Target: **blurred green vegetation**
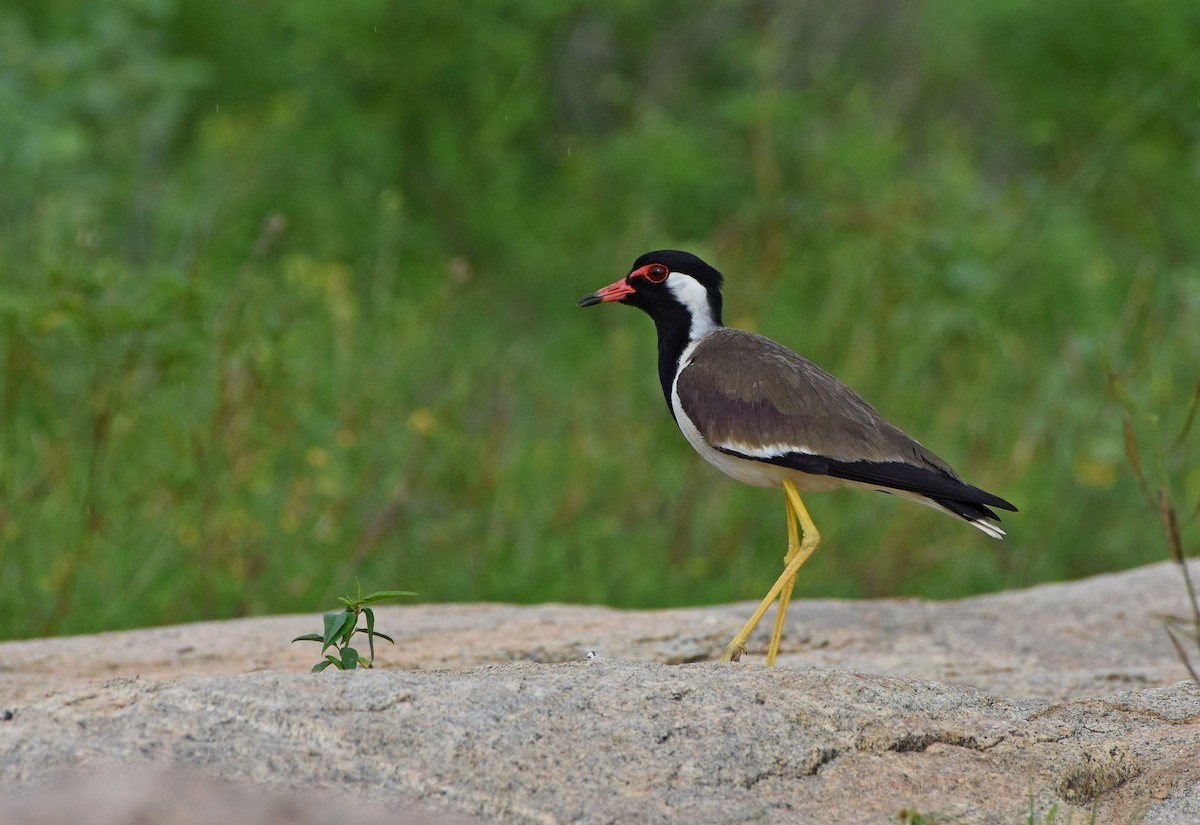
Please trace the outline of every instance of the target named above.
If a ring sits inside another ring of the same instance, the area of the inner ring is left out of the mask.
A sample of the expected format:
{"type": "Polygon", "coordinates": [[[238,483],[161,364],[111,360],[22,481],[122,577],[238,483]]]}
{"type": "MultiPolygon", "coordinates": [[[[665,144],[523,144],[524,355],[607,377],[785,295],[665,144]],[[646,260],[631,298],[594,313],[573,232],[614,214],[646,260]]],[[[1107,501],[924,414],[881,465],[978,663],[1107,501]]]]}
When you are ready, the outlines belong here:
{"type": "MultiPolygon", "coordinates": [[[[184,0],[7,0],[0,20],[0,638],[325,607],[356,575],[373,588],[410,587],[429,600],[577,601],[652,607],[760,597],[777,573],[785,545],[782,496],[737,485],[702,464],[675,430],[656,385],[654,328],[640,314],[617,306],[577,311],[576,298],[621,276],[641,251],[670,246],[697,251],[727,273],[727,322],[765,332],[830,369],[976,483],[1019,504],[1003,544],[922,507],[856,492],[809,497],[826,541],[798,584],[803,596],[958,595],[1130,567],[1163,558],[1155,515],[1144,507],[1124,460],[1120,406],[1106,391],[1106,359],[1145,409],[1183,413],[1200,361],[1200,6],[1192,0],[842,2],[485,3],[184,0]]],[[[1190,502],[1200,489],[1197,463],[1179,459],[1177,487],[1190,502]]]]}

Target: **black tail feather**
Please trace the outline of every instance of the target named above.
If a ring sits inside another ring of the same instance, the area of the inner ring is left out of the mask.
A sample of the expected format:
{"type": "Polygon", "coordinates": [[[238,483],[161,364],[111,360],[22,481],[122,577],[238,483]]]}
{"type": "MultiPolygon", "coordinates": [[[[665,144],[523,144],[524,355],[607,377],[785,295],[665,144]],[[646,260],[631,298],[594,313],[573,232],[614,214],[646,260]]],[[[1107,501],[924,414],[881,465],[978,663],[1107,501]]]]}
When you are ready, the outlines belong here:
{"type": "Polygon", "coordinates": [[[797,452],[766,458],[757,457],[726,450],[730,454],[817,475],[826,475],[876,487],[882,490],[901,491],[921,495],[969,521],[980,519],[1001,520],[991,507],[1017,512],[1017,507],[1006,500],[963,481],[955,476],[930,468],[905,462],[840,461],[820,456],[797,452]]]}
{"type": "Polygon", "coordinates": [[[947,498],[929,496],[930,500],[968,521],[983,519],[1000,522],[1000,517],[990,508],[980,503],[947,498]]]}

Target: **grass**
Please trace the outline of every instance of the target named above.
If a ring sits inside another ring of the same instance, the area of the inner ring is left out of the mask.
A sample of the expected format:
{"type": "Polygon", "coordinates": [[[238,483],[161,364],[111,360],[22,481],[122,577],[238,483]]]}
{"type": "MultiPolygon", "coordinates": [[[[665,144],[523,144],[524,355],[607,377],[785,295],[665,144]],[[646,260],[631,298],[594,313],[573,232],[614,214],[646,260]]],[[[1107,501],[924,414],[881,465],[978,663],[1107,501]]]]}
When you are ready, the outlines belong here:
{"type": "MultiPolygon", "coordinates": [[[[12,638],[311,608],[360,580],[377,587],[404,580],[432,600],[574,601],[658,607],[757,597],[776,574],[784,547],[783,513],[772,495],[737,485],[704,467],[674,430],[656,382],[653,327],[622,307],[578,312],[576,298],[616,278],[646,249],[677,245],[707,257],[728,274],[727,321],[771,335],[834,372],[974,482],[1017,503],[1006,543],[990,542],[937,513],[879,496],[835,492],[807,502],[827,541],[798,582],[799,596],[962,595],[1130,567],[1164,558],[1125,455],[1121,407],[1108,393],[1107,362],[1145,409],[1180,409],[1192,389],[1200,346],[1197,53],[1200,16],[1191,2],[1056,4],[850,3],[835,20],[784,3],[747,7],[676,4],[666,11],[523,4],[463,13],[440,4],[274,2],[253,20],[233,1],[127,0],[111,4],[14,2],[0,17],[0,505],[0,637],[12,638]]],[[[1182,447],[1177,500],[1196,499],[1195,437],[1182,447]]],[[[1181,516],[1182,547],[1195,521],[1181,516]]]]}
{"type": "Polygon", "coordinates": [[[1200,675],[1191,660],[1190,645],[1200,652],[1200,599],[1188,566],[1188,559],[1183,543],[1181,523],[1194,519],[1200,512],[1200,497],[1193,506],[1177,501],[1178,480],[1191,469],[1191,461],[1185,449],[1190,431],[1200,410],[1200,381],[1195,385],[1190,402],[1182,416],[1182,424],[1174,438],[1167,440],[1162,432],[1164,417],[1140,409],[1119,379],[1110,372],[1109,380],[1113,393],[1123,405],[1123,420],[1127,458],[1147,508],[1159,516],[1163,542],[1170,558],[1178,567],[1190,610],[1187,619],[1171,615],[1163,616],[1164,628],[1179,658],[1193,680],[1200,685],[1200,675]],[[1150,449],[1144,458],[1143,449],[1139,444],[1139,428],[1150,449]]]}

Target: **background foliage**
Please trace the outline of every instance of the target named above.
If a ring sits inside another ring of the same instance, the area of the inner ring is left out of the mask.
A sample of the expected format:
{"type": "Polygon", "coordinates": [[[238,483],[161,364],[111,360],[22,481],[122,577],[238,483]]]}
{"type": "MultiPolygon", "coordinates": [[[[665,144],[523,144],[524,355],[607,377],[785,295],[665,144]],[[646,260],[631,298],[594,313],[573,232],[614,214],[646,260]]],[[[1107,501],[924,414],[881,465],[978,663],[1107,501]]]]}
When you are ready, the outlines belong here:
{"type": "MultiPolygon", "coordinates": [[[[809,500],[826,540],[798,585],[804,595],[965,594],[1128,567],[1163,558],[1154,522],[1124,465],[1120,409],[1106,388],[1106,360],[1145,409],[1182,414],[1200,363],[1200,9],[1192,0],[785,3],[479,2],[153,0],[8,0],[0,15],[0,638],[325,607],[357,575],[372,588],[410,587],[429,600],[554,600],[656,606],[759,597],[776,574],[783,551],[783,501],[710,472],[676,433],[657,387],[653,327],[625,308],[574,309],[576,298],[623,275],[638,253],[671,245],[702,253],[728,274],[727,321],[774,336],[832,370],[975,482],[1018,503],[1007,543],[992,542],[946,517],[882,497],[836,492],[809,500]]],[[[1187,450],[1171,454],[1176,483],[1195,501],[1200,473],[1187,450]]]]}

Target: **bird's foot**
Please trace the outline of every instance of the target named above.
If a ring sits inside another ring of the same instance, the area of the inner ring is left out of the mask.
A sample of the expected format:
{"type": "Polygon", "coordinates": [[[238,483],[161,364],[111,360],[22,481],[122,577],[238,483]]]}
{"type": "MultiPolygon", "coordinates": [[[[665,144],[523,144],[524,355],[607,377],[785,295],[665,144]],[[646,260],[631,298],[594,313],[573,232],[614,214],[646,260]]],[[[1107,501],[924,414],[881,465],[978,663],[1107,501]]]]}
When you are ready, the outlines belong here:
{"type": "Polygon", "coordinates": [[[744,651],[744,643],[739,643],[735,640],[730,642],[724,649],[721,659],[722,662],[739,662],[741,656],[744,651]]]}

